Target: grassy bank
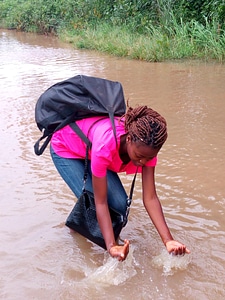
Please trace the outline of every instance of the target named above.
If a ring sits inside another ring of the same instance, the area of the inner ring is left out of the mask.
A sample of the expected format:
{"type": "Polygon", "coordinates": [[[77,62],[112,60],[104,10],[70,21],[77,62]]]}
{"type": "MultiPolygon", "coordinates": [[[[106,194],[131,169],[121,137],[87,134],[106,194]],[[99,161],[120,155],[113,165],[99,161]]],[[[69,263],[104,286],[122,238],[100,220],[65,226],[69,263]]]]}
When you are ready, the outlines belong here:
{"type": "Polygon", "coordinates": [[[132,32],[121,26],[110,26],[109,24],[103,23],[96,25],[95,28],[90,27],[85,29],[73,30],[62,30],[60,34],[61,39],[72,44],[77,48],[90,49],[108,53],[112,55],[129,58],[156,62],[161,61],[177,59],[198,59],[209,60],[214,59],[223,62],[225,58],[225,36],[223,35],[218,38],[217,26],[209,29],[205,28],[197,22],[193,22],[190,24],[184,24],[177,26],[165,28],[155,27],[149,28],[149,34],[140,34],[132,32]]]}
{"type": "Polygon", "coordinates": [[[33,32],[58,35],[61,39],[73,44],[77,48],[92,49],[118,56],[149,61],[162,61],[176,59],[198,59],[209,60],[213,59],[221,62],[225,61],[225,39],[224,22],[225,8],[220,1],[188,1],[193,2],[192,10],[186,5],[186,1],[159,0],[155,1],[134,1],[122,0],[118,1],[96,0],[91,1],[71,0],[39,0],[33,1],[13,0],[0,1],[0,27],[33,32]],[[211,8],[205,5],[208,3],[219,3],[214,13],[211,8]],[[196,8],[202,9],[196,14],[196,8]],[[220,8],[220,15],[217,14],[220,8]]]}

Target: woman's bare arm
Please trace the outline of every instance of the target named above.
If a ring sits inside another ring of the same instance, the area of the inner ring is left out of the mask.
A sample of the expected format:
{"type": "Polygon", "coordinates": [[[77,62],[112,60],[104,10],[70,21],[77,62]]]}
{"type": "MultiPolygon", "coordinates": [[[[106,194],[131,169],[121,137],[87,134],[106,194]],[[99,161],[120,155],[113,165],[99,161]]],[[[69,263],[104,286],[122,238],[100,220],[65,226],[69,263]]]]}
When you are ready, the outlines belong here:
{"type": "Polygon", "coordinates": [[[179,254],[190,253],[186,246],[174,240],[170,231],[166,223],[161,204],[159,200],[156,192],[154,175],[155,171],[155,167],[143,167],[142,179],[143,191],[143,199],[144,205],[150,217],[160,236],[169,253],[173,252],[175,254],[179,254]]]}
{"type": "Polygon", "coordinates": [[[114,236],[111,219],[108,207],[107,198],[107,178],[105,177],[97,177],[93,175],[92,176],[93,187],[95,199],[96,211],[98,221],[102,234],[104,238],[107,249],[111,256],[115,257],[120,260],[124,260],[126,257],[129,251],[129,243],[126,239],[123,245],[119,246],[116,242],[114,236]]]}

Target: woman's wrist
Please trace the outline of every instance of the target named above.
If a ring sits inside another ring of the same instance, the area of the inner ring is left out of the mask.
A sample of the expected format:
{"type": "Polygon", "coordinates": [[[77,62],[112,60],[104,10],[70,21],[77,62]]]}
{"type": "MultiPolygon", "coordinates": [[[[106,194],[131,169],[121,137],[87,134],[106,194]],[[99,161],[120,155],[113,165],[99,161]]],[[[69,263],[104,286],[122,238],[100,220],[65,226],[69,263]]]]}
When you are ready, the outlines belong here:
{"type": "Polygon", "coordinates": [[[164,239],[163,242],[166,247],[166,245],[167,243],[174,240],[173,239],[172,237],[170,238],[164,239]]]}
{"type": "Polygon", "coordinates": [[[109,254],[111,249],[111,248],[115,246],[116,245],[115,241],[114,243],[110,243],[107,247],[107,250],[109,254]]]}

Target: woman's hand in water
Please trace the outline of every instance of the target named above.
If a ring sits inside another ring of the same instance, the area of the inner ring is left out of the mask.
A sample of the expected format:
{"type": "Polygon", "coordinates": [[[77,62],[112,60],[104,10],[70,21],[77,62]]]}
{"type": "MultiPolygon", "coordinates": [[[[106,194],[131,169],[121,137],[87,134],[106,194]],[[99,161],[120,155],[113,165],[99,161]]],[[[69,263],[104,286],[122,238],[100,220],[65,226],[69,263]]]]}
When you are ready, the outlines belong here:
{"type": "Polygon", "coordinates": [[[190,250],[186,248],[187,247],[183,244],[174,240],[169,240],[171,241],[166,242],[165,246],[166,246],[168,252],[173,254],[176,255],[183,255],[187,253],[188,255],[190,252],[190,250]]]}
{"type": "Polygon", "coordinates": [[[126,258],[129,252],[129,241],[125,239],[124,241],[124,245],[115,245],[111,246],[109,250],[108,251],[110,255],[114,258],[116,258],[120,261],[124,261],[126,258]]]}

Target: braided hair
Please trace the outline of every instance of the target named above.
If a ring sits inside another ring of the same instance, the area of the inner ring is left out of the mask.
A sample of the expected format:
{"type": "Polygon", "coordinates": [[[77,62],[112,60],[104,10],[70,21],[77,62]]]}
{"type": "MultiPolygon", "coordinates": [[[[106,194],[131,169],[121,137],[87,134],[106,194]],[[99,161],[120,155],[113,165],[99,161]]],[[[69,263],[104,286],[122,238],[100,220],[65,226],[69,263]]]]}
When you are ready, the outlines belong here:
{"type": "Polygon", "coordinates": [[[166,140],[167,138],[167,127],[166,120],[158,113],[152,109],[145,106],[139,106],[135,108],[128,107],[128,110],[124,116],[125,120],[125,129],[131,137],[132,141],[137,142],[135,141],[140,141],[147,145],[155,149],[160,149],[166,140]]]}

